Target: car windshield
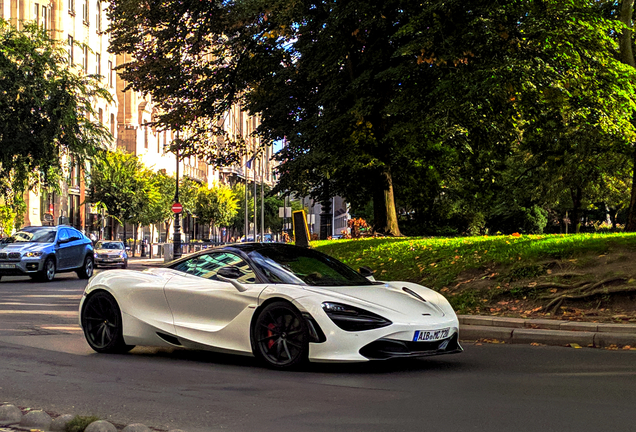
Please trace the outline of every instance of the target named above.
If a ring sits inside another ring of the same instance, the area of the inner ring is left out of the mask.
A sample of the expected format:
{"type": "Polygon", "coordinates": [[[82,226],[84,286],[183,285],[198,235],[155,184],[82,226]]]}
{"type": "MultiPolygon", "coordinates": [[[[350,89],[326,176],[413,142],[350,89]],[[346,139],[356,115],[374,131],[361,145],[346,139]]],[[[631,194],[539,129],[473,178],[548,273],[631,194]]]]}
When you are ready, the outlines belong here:
{"type": "Polygon", "coordinates": [[[56,233],[56,229],[43,229],[30,232],[22,231],[16,232],[13,236],[13,240],[16,242],[27,242],[48,243],[52,243],[55,241],[56,233]]]}
{"type": "Polygon", "coordinates": [[[251,259],[270,280],[275,283],[302,284],[313,286],[349,286],[374,285],[368,279],[339,261],[324,254],[308,249],[285,246],[264,248],[252,251],[248,254],[251,259]]]}
{"type": "Polygon", "coordinates": [[[123,243],[121,242],[114,242],[110,241],[112,242],[97,242],[95,246],[96,249],[105,249],[116,250],[120,250],[124,249],[123,243]]]}

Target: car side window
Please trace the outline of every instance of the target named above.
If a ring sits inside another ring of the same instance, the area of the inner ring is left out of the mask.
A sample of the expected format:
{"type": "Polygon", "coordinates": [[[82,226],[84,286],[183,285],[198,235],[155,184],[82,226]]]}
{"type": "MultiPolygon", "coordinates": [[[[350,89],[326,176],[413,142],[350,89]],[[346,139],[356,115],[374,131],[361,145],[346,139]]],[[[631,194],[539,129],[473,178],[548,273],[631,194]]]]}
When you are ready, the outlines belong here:
{"type": "Polygon", "coordinates": [[[68,229],[60,229],[59,233],[58,234],[58,241],[64,241],[69,239],[68,229]]]}
{"type": "Polygon", "coordinates": [[[66,230],[70,232],[69,233],[71,241],[74,241],[79,240],[82,238],[82,234],[78,231],[74,229],[68,229],[66,230]]]}
{"type": "Polygon", "coordinates": [[[220,252],[218,253],[212,253],[199,256],[199,261],[197,269],[198,273],[197,275],[208,279],[219,280],[216,275],[221,268],[231,266],[237,267],[244,274],[236,280],[242,283],[256,283],[257,281],[255,273],[254,273],[245,260],[234,254],[225,252],[220,252]]]}
{"type": "Polygon", "coordinates": [[[197,272],[197,264],[200,257],[195,257],[184,261],[173,267],[172,268],[176,270],[184,272],[191,275],[200,276],[197,272]]]}

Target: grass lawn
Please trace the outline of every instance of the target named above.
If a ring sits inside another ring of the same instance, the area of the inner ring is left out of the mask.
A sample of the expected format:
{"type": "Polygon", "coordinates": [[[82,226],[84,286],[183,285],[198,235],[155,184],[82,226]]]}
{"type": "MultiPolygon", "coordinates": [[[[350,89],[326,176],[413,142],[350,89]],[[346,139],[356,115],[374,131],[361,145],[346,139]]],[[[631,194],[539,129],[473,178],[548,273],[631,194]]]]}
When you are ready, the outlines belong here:
{"type": "MultiPolygon", "coordinates": [[[[526,311],[549,303],[545,296],[554,297],[555,291],[543,292],[528,289],[534,286],[552,283],[567,295],[572,294],[569,290],[581,281],[608,278],[608,264],[617,263],[610,272],[621,277],[622,282],[630,284],[634,282],[629,271],[632,266],[636,274],[636,233],[620,234],[527,235],[519,236],[496,236],[441,238],[411,237],[395,238],[370,238],[351,240],[313,241],[312,247],[337,258],[356,269],[364,265],[376,271],[376,280],[404,280],[418,283],[444,293],[459,312],[468,313],[501,312],[492,307],[500,302],[520,300],[534,301],[534,304],[519,305],[519,310],[526,311]],[[564,283],[572,284],[564,288],[564,283]]],[[[596,296],[592,294],[588,300],[596,300],[596,296]]],[[[559,312],[560,304],[554,313],[559,312]]]]}

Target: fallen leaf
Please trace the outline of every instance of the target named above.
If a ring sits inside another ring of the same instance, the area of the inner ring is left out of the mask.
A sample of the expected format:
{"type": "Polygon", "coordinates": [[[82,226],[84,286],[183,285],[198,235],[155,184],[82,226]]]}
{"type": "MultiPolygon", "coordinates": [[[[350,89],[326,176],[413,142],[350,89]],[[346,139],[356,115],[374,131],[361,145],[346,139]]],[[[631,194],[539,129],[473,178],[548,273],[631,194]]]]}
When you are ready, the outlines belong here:
{"type": "Polygon", "coordinates": [[[547,272],[547,274],[552,274],[552,270],[548,269],[547,272]]]}
{"type": "Polygon", "coordinates": [[[552,293],[556,293],[557,291],[557,289],[555,288],[548,290],[552,293]]]}
{"type": "Polygon", "coordinates": [[[581,348],[581,346],[575,343],[571,343],[567,345],[573,348],[577,349],[581,348]]]}
{"type": "Polygon", "coordinates": [[[536,282],[532,282],[528,284],[528,287],[533,287],[537,285],[537,284],[536,282]]]}

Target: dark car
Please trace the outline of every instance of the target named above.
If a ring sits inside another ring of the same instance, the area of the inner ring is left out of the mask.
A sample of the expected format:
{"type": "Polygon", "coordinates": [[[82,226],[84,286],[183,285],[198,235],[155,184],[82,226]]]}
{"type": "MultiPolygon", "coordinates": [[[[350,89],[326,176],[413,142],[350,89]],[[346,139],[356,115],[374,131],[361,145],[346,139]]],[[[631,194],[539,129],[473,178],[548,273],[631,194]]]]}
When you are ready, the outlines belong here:
{"type": "Polygon", "coordinates": [[[8,238],[6,243],[0,244],[0,278],[4,275],[27,275],[45,281],[52,281],[56,273],[61,272],[75,271],[81,279],[87,279],[92,276],[94,267],[94,253],[91,240],[74,228],[67,226],[39,227],[30,226],[24,228],[8,238]]]}

